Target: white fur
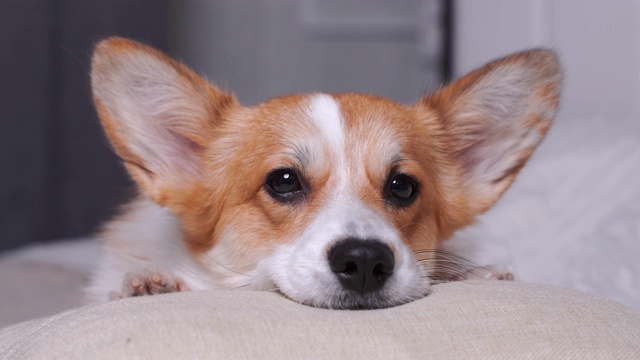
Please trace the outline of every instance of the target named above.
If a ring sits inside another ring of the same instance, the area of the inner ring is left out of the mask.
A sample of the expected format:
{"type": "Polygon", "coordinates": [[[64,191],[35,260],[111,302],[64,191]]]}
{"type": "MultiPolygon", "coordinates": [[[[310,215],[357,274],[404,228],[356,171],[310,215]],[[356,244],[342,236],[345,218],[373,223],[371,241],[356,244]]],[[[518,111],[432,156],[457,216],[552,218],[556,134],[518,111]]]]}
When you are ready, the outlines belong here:
{"type": "MultiPolygon", "coordinates": [[[[275,249],[272,254],[255,264],[242,267],[226,263],[232,251],[228,245],[236,242],[243,235],[229,230],[224,231],[212,250],[197,260],[189,253],[183,243],[178,219],[169,212],[148,200],[141,199],[131,205],[126,218],[111,223],[105,232],[108,243],[96,270],[88,292],[93,300],[106,301],[110,291],[120,291],[126,272],[141,272],[146,269],[159,269],[177,276],[192,290],[245,288],[264,290],[277,289],[296,301],[322,307],[351,307],[359,305],[357,299],[349,297],[329,267],[327,249],[337,242],[348,238],[375,239],[394,248],[395,264],[394,272],[378,295],[369,298],[366,305],[376,307],[396,305],[424,295],[430,282],[394,227],[360,201],[352,185],[352,177],[361,175],[364,164],[346,164],[344,124],[338,103],[330,95],[318,94],[308,100],[307,119],[321,135],[306,144],[311,150],[310,163],[332,158],[331,163],[333,190],[329,199],[300,237],[275,249]]],[[[390,138],[386,140],[393,149],[398,148],[390,138]]]]}
{"type": "MultiPolygon", "coordinates": [[[[345,135],[344,124],[338,103],[329,94],[315,94],[310,97],[306,111],[307,117],[317,130],[320,136],[314,134],[313,138],[302,139],[313,148],[313,152],[315,156],[311,159],[309,166],[315,166],[323,164],[332,170],[332,172],[341,174],[340,179],[345,178],[345,135]]],[[[341,181],[338,186],[344,186],[341,181]]]]}
{"type": "Polygon", "coordinates": [[[324,307],[337,307],[352,306],[356,301],[344,304],[342,299],[346,292],[330,269],[326,249],[338,241],[351,237],[363,239],[374,238],[396,249],[394,274],[386,283],[376,303],[368,305],[385,306],[406,302],[424,294],[429,283],[418,266],[410,251],[394,228],[372,211],[361,204],[359,200],[337,192],[301,236],[291,244],[279,247],[273,255],[260,262],[255,272],[260,284],[259,288],[278,288],[287,296],[302,303],[324,307]]]}
{"type": "Polygon", "coordinates": [[[215,288],[215,282],[209,271],[197,262],[188,252],[183,241],[180,227],[179,220],[166,209],[159,206],[144,197],[130,204],[125,218],[110,223],[104,232],[103,240],[104,244],[99,260],[91,279],[90,285],[86,290],[89,300],[99,302],[108,300],[110,292],[120,292],[123,286],[126,273],[141,272],[147,269],[159,269],[180,277],[191,290],[215,288]]]}
{"type": "MultiPolygon", "coordinates": [[[[351,180],[363,173],[353,174],[345,159],[344,125],[338,104],[330,95],[319,94],[311,98],[307,114],[312,123],[316,125],[321,135],[322,157],[335,159],[332,169],[333,191],[325,206],[299,238],[293,240],[290,245],[284,245],[275,250],[272,255],[260,262],[253,273],[253,279],[244,279],[250,282],[251,286],[258,289],[279,289],[290,298],[300,302],[323,307],[338,307],[353,305],[341,303],[345,291],[329,267],[326,250],[339,241],[350,237],[364,239],[375,239],[395,249],[395,267],[393,276],[388,280],[378,299],[378,303],[368,305],[383,306],[405,302],[424,294],[429,283],[407,246],[403,243],[395,228],[361,202],[355,195],[351,180]]],[[[212,256],[220,256],[216,250],[212,256]]]]}
{"type": "Polygon", "coordinates": [[[330,95],[324,94],[316,94],[311,96],[307,110],[307,116],[319,131],[323,140],[334,152],[340,159],[344,159],[344,125],[340,111],[339,104],[330,95]]]}

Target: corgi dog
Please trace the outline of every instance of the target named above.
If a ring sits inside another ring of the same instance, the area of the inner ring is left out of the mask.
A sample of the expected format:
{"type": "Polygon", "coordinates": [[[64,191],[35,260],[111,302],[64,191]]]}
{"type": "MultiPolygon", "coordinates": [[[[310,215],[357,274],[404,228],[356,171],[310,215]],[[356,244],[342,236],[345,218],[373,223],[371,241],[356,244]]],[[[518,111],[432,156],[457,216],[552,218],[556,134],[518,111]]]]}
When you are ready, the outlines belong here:
{"type": "Polygon", "coordinates": [[[110,38],[98,43],[92,58],[91,81],[94,103],[107,136],[140,190],[140,195],[126,206],[120,215],[105,225],[101,235],[103,250],[86,293],[95,301],[190,290],[223,289],[272,290],[305,305],[339,309],[384,308],[398,305],[426,296],[438,270],[438,255],[444,241],[494,204],[507,189],[545,135],[557,112],[562,76],[556,54],[546,49],[530,50],[495,60],[409,106],[373,95],[354,93],[310,93],[277,97],[252,107],[241,106],[232,93],[217,88],[177,61],[148,46],[123,38],[110,38]]]}

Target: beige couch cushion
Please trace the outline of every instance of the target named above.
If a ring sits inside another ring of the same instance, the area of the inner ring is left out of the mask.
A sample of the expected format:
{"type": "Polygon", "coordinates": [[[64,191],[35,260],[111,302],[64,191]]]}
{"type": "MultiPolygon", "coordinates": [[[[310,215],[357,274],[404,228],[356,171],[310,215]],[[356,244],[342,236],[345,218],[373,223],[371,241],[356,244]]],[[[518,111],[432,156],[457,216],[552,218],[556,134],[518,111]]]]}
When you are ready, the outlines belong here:
{"type": "Polygon", "coordinates": [[[459,282],[435,286],[429,297],[391,309],[362,311],[341,311],[312,308],[292,302],[275,293],[240,291],[190,292],[129,299],[71,310],[51,317],[15,325],[0,331],[0,358],[77,358],[81,359],[110,358],[118,359],[139,357],[155,359],[202,358],[269,358],[392,359],[423,358],[567,359],[640,358],[640,312],[613,302],[570,290],[542,285],[496,281],[492,282],[459,282]]]}

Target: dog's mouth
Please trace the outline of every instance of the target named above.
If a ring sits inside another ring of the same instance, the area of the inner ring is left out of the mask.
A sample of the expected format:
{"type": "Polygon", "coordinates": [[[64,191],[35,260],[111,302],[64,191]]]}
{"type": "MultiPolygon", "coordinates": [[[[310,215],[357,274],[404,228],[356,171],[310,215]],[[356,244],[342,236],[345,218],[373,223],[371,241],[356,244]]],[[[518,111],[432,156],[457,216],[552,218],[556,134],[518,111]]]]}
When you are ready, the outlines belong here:
{"type": "Polygon", "coordinates": [[[417,299],[418,298],[390,299],[390,297],[373,294],[353,294],[345,293],[333,300],[329,307],[333,309],[350,310],[365,310],[389,308],[402,305],[417,299]]]}
{"type": "Polygon", "coordinates": [[[400,298],[392,296],[387,291],[381,291],[374,293],[369,293],[361,294],[347,290],[342,290],[323,299],[311,299],[299,300],[291,297],[281,290],[277,291],[282,295],[292,300],[307,306],[329,309],[340,310],[369,310],[389,308],[403,305],[428,296],[430,292],[429,289],[425,289],[420,295],[406,296],[400,298]]]}

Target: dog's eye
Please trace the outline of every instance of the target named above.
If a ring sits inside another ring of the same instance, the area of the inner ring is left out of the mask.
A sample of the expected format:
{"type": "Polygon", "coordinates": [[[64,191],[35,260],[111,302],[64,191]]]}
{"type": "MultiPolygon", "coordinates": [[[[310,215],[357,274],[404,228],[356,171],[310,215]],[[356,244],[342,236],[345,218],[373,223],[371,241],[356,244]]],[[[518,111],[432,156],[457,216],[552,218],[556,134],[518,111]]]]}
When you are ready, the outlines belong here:
{"type": "Polygon", "coordinates": [[[385,199],[393,205],[402,207],[410,205],[415,200],[417,196],[419,186],[416,180],[407,174],[397,173],[393,173],[390,177],[385,188],[385,199]]]}
{"type": "Polygon", "coordinates": [[[295,170],[291,169],[278,169],[267,175],[265,182],[265,186],[271,196],[280,201],[292,201],[300,195],[302,194],[303,188],[300,180],[295,170]]]}

